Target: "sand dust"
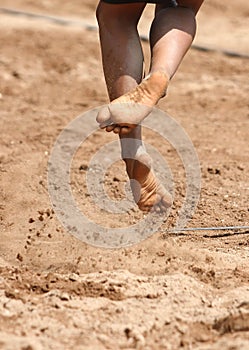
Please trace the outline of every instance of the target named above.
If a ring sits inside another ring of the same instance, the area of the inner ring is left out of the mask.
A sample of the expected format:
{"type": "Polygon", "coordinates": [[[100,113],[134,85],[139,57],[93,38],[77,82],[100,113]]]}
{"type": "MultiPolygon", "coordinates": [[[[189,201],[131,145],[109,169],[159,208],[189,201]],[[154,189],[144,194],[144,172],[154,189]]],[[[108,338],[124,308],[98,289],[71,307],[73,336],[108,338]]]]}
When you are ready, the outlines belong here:
{"type": "MultiPolygon", "coordinates": [[[[73,349],[187,349],[210,350],[230,349],[245,350],[249,348],[249,230],[234,232],[186,232],[180,235],[167,233],[167,228],[173,226],[185,195],[185,176],[181,161],[173,148],[158,138],[150,131],[145,132],[145,138],[166,157],[175,181],[175,197],[173,209],[167,222],[149,239],[129,248],[110,250],[92,247],[76,239],[63,228],[52,210],[47,189],[47,161],[53,145],[61,130],[78,115],[90,109],[107,103],[107,95],[102,72],[97,32],[74,26],[65,26],[43,20],[1,14],[0,89],[0,126],[1,130],[0,149],[0,235],[0,350],[73,349]]],[[[158,105],[177,120],[190,136],[200,159],[202,178],[202,191],[197,210],[189,223],[189,227],[212,226],[249,225],[249,181],[248,142],[249,136],[248,81],[249,67],[247,58],[233,57],[214,51],[199,51],[191,49],[171,84],[167,98],[158,105]]],[[[248,25],[249,7],[245,1],[227,1],[222,4],[216,0],[210,0],[205,4],[199,17],[199,32],[196,42],[205,46],[248,54],[248,25]]],[[[72,163],[72,188],[82,210],[96,222],[112,227],[130,225],[141,219],[143,215],[135,209],[122,216],[97,210],[88,195],[85,180],[89,160],[97,149],[117,136],[97,130],[76,153],[72,163]]],[[[95,1],[74,2],[17,0],[11,7],[20,10],[60,16],[94,24],[95,1]]],[[[113,199],[120,200],[124,195],[124,187],[127,181],[123,164],[118,161],[109,169],[105,179],[106,190],[113,199]]],[[[144,31],[151,15],[147,12],[141,27],[144,31]]],[[[11,2],[2,0],[0,6],[10,7],[11,2]]],[[[148,63],[148,45],[144,43],[148,63]]]]}

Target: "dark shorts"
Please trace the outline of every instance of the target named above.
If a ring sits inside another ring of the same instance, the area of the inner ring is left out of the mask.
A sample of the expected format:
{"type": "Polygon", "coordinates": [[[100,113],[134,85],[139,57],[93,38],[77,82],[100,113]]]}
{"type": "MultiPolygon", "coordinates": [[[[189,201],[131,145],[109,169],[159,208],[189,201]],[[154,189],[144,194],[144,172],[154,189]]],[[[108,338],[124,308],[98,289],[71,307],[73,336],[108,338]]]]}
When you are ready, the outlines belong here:
{"type": "Polygon", "coordinates": [[[120,4],[137,3],[147,3],[162,4],[168,2],[176,3],[174,2],[176,1],[160,0],[147,0],[149,1],[143,0],[101,0],[101,1],[112,4],[120,4]]]}

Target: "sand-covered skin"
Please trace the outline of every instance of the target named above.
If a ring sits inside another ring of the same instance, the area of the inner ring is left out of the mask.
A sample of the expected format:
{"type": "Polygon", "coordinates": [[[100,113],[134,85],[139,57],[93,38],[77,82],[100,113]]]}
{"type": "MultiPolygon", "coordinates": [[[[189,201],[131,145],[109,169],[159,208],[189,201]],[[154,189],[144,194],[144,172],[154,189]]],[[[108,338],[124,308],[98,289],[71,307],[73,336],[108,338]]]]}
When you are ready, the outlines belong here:
{"type": "MultiPolygon", "coordinates": [[[[2,15],[0,27],[1,50],[0,55],[0,128],[1,132],[0,147],[0,349],[167,349],[171,350],[184,349],[212,350],[227,349],[245,350],[249,348],[249,233],[247,229],[237,232],[189,232],[179,235],[167,233],[167,228],[174,224],[185,193],[185,176],[181,161],[173,148],[150,131],[145,131],[145,139],[161,152],[168,162],[175,180],[175,195],[173,209],[167,222],[150,238],[133,247],[116,250],[107,250],[86,245],[65,231],[52,210],[47,189],[47,161],[53,145],[61,130],[79,114],[108,102],[101,65],[97,32],[70,26],[61,26],[41,20],[32,19],[2,15]]],[[[190,136],[200,159],[202,178],[201,198],[193,218],[189,223],[189,227],[210,226],[249,225],[249,179],[248,147],[249,131],[248,98],[248,59],[228,56],[221,53],[190,50],[171,84],[166,98],[159,102],[159,107],[177,120],[190,136]]],[[[222,27],[217,29],[217,36],[222,38],[221,47],[248,54],[245,42],[249,8],[245,2],[239,1],[235,4],[230,0],[221,6],[217,1],[209,0],[204,7],[200,16],[198,44],[218,46],[210,18],[219,19],[222,27]]],[[[99,130],[77,152],[72,163],[72,188],[81,208],[94,221],[112,227],[128,226],[141,219],[143,214],[135,209],[124,215],[105,213],[94,206],[86,190],[85,177],[90,159],[100,146],[117,139],[116,135],[99,130]]],[[[69,17],[93,24],[95,1],[76,1],[67,4],[18,0],[12,6],[21,10],[69,17]]],[[[111,198],[118,200],[124,197],[124,187],[127,181],[124,166],[120,160],[109,169],[105,179],[106,189],[111,198]]],[[[151,14],[146,13],[145,20],[140,25],[144,32],[151,14]]],[[[10,7],[12,2],[2,0],[0,6],[10,7]]],[[[148,63],[148,45],[144,43],[148,63]]]]}

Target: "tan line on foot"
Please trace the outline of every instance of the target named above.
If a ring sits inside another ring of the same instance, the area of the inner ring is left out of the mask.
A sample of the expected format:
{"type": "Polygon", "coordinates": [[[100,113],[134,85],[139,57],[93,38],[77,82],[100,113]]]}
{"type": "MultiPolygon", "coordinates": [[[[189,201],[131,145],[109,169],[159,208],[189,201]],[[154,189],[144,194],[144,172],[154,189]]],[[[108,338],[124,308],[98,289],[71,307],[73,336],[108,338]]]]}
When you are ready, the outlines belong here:
{"type": "Polygon", "coordinates": [[[149,164],[151,161],[149,155],[144,153],[143,157],[143,161],[138,160],[130,159],[125,160],[128,175],[131,181],[131,187],[133,194],[134,199],[136,202],[140,210],[147,212],[153,208],[153,210],[165,212],[172,204],[172,197],[162,184],[160,184],[149,164]]]}

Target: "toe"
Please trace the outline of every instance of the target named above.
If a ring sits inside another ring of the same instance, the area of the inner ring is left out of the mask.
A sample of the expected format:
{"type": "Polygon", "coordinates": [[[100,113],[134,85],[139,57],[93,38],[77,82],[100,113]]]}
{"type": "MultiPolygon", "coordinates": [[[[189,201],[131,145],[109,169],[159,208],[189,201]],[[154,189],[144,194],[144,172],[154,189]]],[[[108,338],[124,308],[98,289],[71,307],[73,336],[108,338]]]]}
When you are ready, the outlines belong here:
{"type": "Polygon", "coordinates": [[[110,124],[112,125],[109,125],[106,127],[106,131],[109,132],[113,131],[116,126],[115,124],[110,124]]]}
{"type": "Polygon", "coordinates": [[[102,129],[105,129],[107,126],[112,125],[112,122],[110,118],[108,121],[107,119],[107,121],[100,124],[99,123],[99,127],[102,129]]]}
{"type": "Polygon", "coordinates": [[[113,130],[113,131],[115,134],[119,134],[121,129],[121,127],[117,125],[116,125],[113,130]]]}
{"type": "Polygon", "coordinates": [[[131,132],[131,128],[127,126],[123,126],[122,128],[121,126],[120,135],[126,135],[130,133],[131,132]]]}
{"type": "Polygon", "coordinates": [[[139,205],[139,209],[145,213],[147,213],[151,210],[151,206],[143,205],[139,205]]]}

